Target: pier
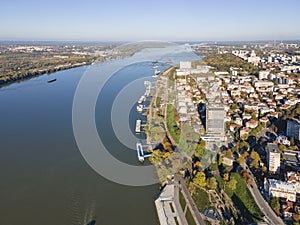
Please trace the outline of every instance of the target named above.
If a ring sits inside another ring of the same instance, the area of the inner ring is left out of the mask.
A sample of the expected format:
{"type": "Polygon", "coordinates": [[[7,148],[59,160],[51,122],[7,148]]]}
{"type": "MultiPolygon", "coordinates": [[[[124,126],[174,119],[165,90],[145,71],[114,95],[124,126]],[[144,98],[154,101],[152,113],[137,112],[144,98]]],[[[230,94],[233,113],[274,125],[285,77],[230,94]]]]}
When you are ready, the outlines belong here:
{"type": "Polygon", "coordinates": [[[140,141],[139,140],[136,144],[137,153],[138,159],[140,162],[144,162],[144,159],[151,156],[151,154],[144,154],[143,147],[140,141]]]}

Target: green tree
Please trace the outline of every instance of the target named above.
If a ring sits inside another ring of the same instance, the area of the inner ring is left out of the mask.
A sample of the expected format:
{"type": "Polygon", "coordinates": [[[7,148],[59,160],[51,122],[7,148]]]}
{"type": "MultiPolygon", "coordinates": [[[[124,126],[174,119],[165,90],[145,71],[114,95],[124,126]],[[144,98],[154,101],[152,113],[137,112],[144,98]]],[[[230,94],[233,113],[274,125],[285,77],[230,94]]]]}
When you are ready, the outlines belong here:
{"type": "Polygon", "coordinates": [[[205,150],[206,142],[201,139],[200,140],[199,142],[196,146],[195,151],[195,155],[200,158],[203,156],[205,150]]]}
{"type": "Polygon", "coordinates": [[[249,165],[252,167],[258,168],[261,161],[261,159],[259,155],[256,151],[253,150],[250,155],[250,157],[252,160],[251,164],[249,165]]]}
{"type": "Polygon", "coordinates": [[[295,141],[294,137],[291,137],[290,140],[290,145],[293,146],[295,145],[295,141]]]}
{"type": "Polygon", "coordinates": [[[286,146],[282,144],[280,144],[278,148],[279,148],[280,152],[283,153],[286,148],[286,146]]]}
{"type": "Polygon", "coordinates": [[[239,149],[240,153],[242,151],[248,151],[250,148],[250,144],[249,146],[248,142],[244,141],[241,141],[239,145],[239,149]]]}
{"type": "Polygon", "coordinates": [[[271,198],[270,202],[270,206],[277,211],[280,211],[280,205],[279,198],[274,197],[272,198],[271,198]]]}
{"type": "Polygon", "coordinates": [[[207,185],[206,176],[204,172],[202,171],[201,171],[197,173],[193,179],[193,182],[198,185],[202,187],[205,187],[207,185]]]}
{"type": "Polygon", "coordinates": [[[228,183],[228,187],[232,190],[235,190],[236,188],[237,181],[233,178],[232,177],[228,183]]]}

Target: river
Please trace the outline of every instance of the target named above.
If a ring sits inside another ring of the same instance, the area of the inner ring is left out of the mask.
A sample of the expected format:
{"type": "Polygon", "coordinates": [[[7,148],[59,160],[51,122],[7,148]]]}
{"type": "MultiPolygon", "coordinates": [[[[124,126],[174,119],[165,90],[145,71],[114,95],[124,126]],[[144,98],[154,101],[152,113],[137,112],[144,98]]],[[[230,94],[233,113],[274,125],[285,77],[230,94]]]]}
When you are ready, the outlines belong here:
{"type": "MultiPolygon", "coordinates": [[[[94,171],[83,158],[77,146],[72,127],[72,104],[77,85],[82,77],[90,68],[85,66],[41,76],[0,88],[0,116],[1,120],[0,133],[0,224],[21,225],[33,225],[37,224],[50,225],[84,225],[93,220],[98,224],[104,225],[127,224],[131,225],[150,224],[159,224],[153,202],[159,193],[158,184],[138,187],[128,186],[115,183],[103,177],[94,171]],[[47,83],[48,79],[57,78],[57,82],[47,83]]],[[[135,63],[124,67],[112,76],[103,89],[97,101],[95,119],[99,135],[113,156],[124,162],[135,165],[141,165],[137,160],[136,152],[123,145],[116,137],[110,121],[112,103],[121,89],[131,82],[138,79],[136,86],[130,89],[131,95],[138,100],[145,90],[143,80],[152,80],[153,69],[149,61],[135,63]]],[[[189,52],[165,53],[162,49],[162,55],[176,63],[180,60],[192,60],[198,57],[189,52]]],[[[130,111],[128,120],[130,129],[134,132],[135,120],[142,117],[136,111],[136,105],[133,105],[130,111]]],[[[101,65],[96,65],[96,70],[101,77],[101,65]]],[[[160,54],[157,49],[153,49],[155,58],[160,54]]],[[[161,71],[168,66],[158,64],[161,71]]],[[[121,119],[124,112],[118,111],[121,119]]],[[[115,62],[107,62],[113,67],[115,62]]],[[[138,138],[145,138],[142,133],[138,138]]],[[[147,54],[153,50],[147,49],[147,54]]],[[[128,141],[135,143],[134,139],[128,141]]]]}

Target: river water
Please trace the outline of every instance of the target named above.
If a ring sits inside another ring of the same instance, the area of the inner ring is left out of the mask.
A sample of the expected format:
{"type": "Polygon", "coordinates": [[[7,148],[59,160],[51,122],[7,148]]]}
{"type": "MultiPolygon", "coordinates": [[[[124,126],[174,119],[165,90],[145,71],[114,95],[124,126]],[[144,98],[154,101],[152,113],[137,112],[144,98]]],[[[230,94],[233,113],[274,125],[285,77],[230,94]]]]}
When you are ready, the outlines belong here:
{"type": "MultiPolygon", "coordinates": [[[[33,225],[37,224],[50,225],[84,225],[93,220],[98,224],[105,225],[126,224],[131,225],[150,224],[158,224],[157,216],[153,202],[159,193],[158,184],[139,187],[135,187],[117,184],[101,176],[93,170],[83,158],[77,146],[72,129],[72,104],[76,88],[81,78],[89,68],[86,66],[41,76],[0,88],[0,199],[0,224],[21,225],[33,225]],[[57,82],[47,83],[51,78],[57,78],[57,82]]],[[[113,156],[124,162],[134,165],[141,165],[137,160],[136,152],[131,150],[120,142],[112,129],[110,120],[112,103],[122,88],[134,80],[139,80],[134,88],[130,89],[131,94],[136,100],[146,91],[142,81],[147,80],[153,81],[153,69],[149,61],[132,64],[123,68],[113,75],[102,91],[96,106],[95,120],[100,137],[113,156]]],[[[185,50],[173,53],[148,49],[147,53],[154,51],[153,57],[164,55],[164,60],[172,59],[173,63],[177,63],[181,60],[190,60],[198,58],[193,54],[185,50]]],[[[134,137],[135,120],[143,117],[136,112],[136,105],[133,105],[129,113],[128,123],[134,137]]],[[[97,65],[97,73],[101,77],[101,65],[97,65]]],[[[160,71],[168,66],[158,64],[160,71]]],[[[111,61],[109,65],[113,67],[115,62],[111,61]]],[[[120,111],[120,119],[125,113],[120,111]]],[[[143,133],[136,138],[144,138],[143,133]]],[[[135,143],[134,139],[128,141],[135,143]]]]}

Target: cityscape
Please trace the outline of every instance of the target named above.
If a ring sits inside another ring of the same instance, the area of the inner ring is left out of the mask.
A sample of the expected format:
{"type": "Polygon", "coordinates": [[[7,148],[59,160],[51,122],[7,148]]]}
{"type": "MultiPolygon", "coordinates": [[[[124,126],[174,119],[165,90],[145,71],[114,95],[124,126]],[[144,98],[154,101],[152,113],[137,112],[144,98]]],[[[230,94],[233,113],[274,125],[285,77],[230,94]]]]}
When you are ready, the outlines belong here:
{"type": "Polygon", "coordinates": [[[85,3],[67,0],[39,3],[33,0],[26,1],[2,2],[3,10],[0,20],[5,22],[0,28],[0,115],[2,119],[0,129],[0,224],[25,225],[113,225],[117,224],[134,225],[300,225],[300,35],[298,27],[300,5],[296,0],[280,1],[225,2],[220,0],[212,1],[167,1],[137,2],[130,0],[109,2],[89,0],[85,3]]]}

